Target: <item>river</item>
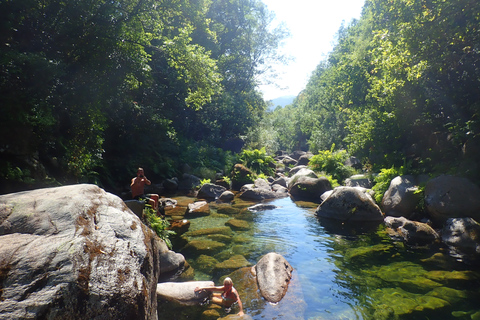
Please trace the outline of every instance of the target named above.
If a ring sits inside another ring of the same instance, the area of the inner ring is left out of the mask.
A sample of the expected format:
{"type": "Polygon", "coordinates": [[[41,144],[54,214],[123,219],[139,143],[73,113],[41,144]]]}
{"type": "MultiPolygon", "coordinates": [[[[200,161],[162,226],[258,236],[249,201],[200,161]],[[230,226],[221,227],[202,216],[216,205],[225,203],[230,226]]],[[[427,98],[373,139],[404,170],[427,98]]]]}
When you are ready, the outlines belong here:
{"type": "MultiPolygon", "coordinates": [[[[276,252],[284,256],[294,268],[293,276],[287,295],[277,305],[272,305],[258,298],[258,294],[248,279],[248,268],[230,274],[244,304],[245,313],[255,319],[307,319],[311,320],[342,319],[480,319],[480,274],[477,267],[449,254],[448,249],[439,244],[426,247],[413,248],[391,238],[383,225],[366,226],[358,224],[349,226],[319,220],[315,214],[316,204],[293,202],[289,197],[268,202],[278,208],[252,213],[244,208],[253,204],[236,199],[234,206],[211,203],[211,215],[191,219],[190,231],[183,237],[189,241],[201,239],[223,243],[222,247],[208,252],[193,251],[174,247],[174,250],[182,252],[194,270],[194,280],[212,280],[220,286],[220,277],[233,270],[217,268],[216,264],[229,259],[240,259],[244,257],[249,266],[253,265],[267,252],[276,252]],[[225,224],[233,218],[247,223],[236,231],[224,233],[225,224]],[[216,234],[209,234],[209,229],[216,234]]],[[[209,306],[202,306],[190,312],[176,311],[175,319],[205,319],[209,306]]],[[[159,319],[168,319],[167,311],[160,306],[159,319]]],[[[226,317],[224,310],[217,310],[221,317],[226,317]]]]}

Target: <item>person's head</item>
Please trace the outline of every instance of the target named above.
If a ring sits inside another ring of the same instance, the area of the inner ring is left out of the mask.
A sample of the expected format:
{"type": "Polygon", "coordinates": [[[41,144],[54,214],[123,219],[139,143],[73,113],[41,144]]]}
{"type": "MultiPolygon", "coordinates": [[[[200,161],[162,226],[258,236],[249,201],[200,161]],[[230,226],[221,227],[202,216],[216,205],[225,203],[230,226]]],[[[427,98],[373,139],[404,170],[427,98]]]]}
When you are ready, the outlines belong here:
{"type": "Polygon", "coordinates": [[[144,172],[143,168],[138,168],[137,171],[137,176],[144,176],[144,172]]]}
{"type": "Polygon", "coordinates": [[[227,289],[231,289],[233,286],[233,280],[232,282],[231,278],[227,277],[225,278],[223,283],[225,288],[227,289]]]}

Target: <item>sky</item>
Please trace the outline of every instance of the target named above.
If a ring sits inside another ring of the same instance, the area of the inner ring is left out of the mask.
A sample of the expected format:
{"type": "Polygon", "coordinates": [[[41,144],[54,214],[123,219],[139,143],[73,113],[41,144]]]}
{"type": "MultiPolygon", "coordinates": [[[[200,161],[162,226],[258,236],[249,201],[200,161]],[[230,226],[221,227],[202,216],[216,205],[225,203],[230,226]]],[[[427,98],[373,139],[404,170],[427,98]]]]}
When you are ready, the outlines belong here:
{"type": "Polygon", "coordinates": [[[332,50],[336,34],[344,20],[348,24],[353,18],[360,19],[361,11],[365,0],[263,0],[270,11],[274,12],[276,18],[273,22],[274,26],[283,21],[290,32],[290,37],[283,41],[283,45],[279,50],[295,59],[286,66],[278,65],[273,67],[280,73],[275,85],[263,85],[259,87],[266,100],[271,100],[279,97],[292,95],[297,96],[305,87],[311,74],[319,63],[327,57],[328,53],[332,50]]]}

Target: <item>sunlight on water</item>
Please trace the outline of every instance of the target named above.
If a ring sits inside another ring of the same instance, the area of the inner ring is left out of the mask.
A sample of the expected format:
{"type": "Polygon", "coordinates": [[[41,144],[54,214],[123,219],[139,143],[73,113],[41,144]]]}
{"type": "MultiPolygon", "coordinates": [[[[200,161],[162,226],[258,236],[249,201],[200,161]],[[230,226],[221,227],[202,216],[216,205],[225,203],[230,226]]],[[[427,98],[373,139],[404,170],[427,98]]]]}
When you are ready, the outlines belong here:
{"type": "MultiPolygon", "coordinates": [[[[238,210],[233,212],[230,208],[210,206],[214,209],[209,216],[190,219],[192,225],[183,239],[205,241],[208,245],[215,243],[219,249],[199,249],[191,251],[181,251],[195,270],[195,280],[212,280],[219,284],[220,277],[230,274],[245,306],[245,312],[254,319],[307,319],[311,320],[344,319],[480,319],[480,276],[478,268],[459,263],[452,259],[442,247],[412,249],[392,240],[381,225],[358,225],[351,227],[318,220],[314,214],[315,208],[298,206],[288,198],[268,202],[279,208],[251,213],[245,210],[249,203],[237,205],[238,210]],[[276,252],[282,254],[294,268],[293,277],[286,295],[278,304],[267,304],[259,297],[248,271],[267,252],[276,252]],[[238,263],[248,268],[218,269],[226,261],[233,264],[238,263]],[[232,219],[244,221],[239,229],[225,227],[232,219]]],[[[185,316],[176,313],[176,319],[197,319],[190,314],[185,316]]],[[[197,312],[199,320],[203,309],[197,312]]]]}

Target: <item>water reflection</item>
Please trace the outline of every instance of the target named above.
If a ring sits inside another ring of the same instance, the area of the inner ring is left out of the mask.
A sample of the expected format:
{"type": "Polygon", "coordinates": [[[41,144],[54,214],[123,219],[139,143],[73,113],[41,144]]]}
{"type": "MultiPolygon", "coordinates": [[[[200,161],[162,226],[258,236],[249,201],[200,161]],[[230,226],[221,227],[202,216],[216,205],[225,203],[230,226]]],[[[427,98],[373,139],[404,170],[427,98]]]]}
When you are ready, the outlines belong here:
{"type": "MultiPolygon", "coordinates": [[[[245,209],[253,203],[237,201],[234,206],[212,204],[212,214],[206,217],[192,218],[189,233],[182,239],[186,241],[213,241],[223,244],[213,251],[202,251],[201,247],[187,251],[186,258],[195,271],[194,280],[212,280],[219,284],[221,278],[229,273],[245,305],[245,312],[255,319],[442,319],[480,319],[480,309],[477,304],[480,297],[480,276],[476,269],[452,259],[445,248],[438,247],[411,248],[391,239],[383,226],[377,223],[369,224],[341,224],[317,218],[314,213],[316,206],[303,203],[299,206],[287,198],[269,202],[279,208],[252,213],[245,209]],[[293,278],[286,297],[277,305],[266,304],[258,295],[258,291],[250,273],[250,268],[267,252],[276,252],[282,254],[294,268],[293,278]],[[248,226],[241,230],[232,230],[224,235],[220,232],[232,218],[246,221],[248,226]],[[250,264],[235,270],[221,267],[228,262],[235,263],[246,261],[250,264]]],[[[175,319],[201,319],[201,310],[187,316],[175,319]]]]}

